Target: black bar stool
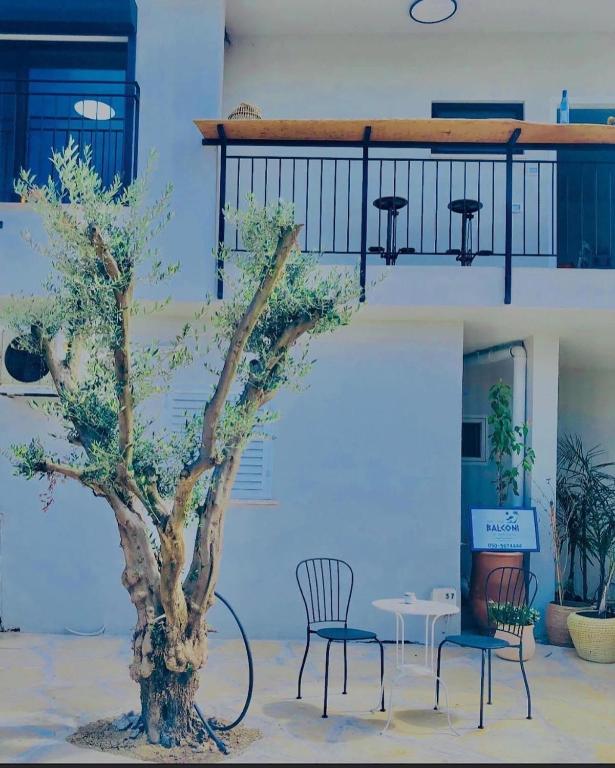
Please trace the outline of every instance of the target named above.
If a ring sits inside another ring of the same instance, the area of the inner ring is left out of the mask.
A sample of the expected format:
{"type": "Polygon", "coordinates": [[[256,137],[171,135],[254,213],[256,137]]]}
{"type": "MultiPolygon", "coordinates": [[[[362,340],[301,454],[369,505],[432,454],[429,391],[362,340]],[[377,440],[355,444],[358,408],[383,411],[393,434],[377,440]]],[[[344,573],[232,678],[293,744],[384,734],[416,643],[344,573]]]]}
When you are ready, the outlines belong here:
{"type": "Polygon", "coordinates": [[[492,255],[492,251],[488,250],[480,250],[475,254],[472,249],[472,228],[471,223],[476,213],[484,206],[481,202],[477,200],[463,198],[451,201],[448,205],[449,210],[462,215],[461,249],[448,249],[446,253],[452,255],[456,255],[456,260],[460,262],[461,266],[470,266],[476,255],[492,255]]]}
{"type": "Polygon", "coordinates": [[[397,196],[382,196],[373,201],[374,207],[387,212],[387,224],[386,247],[378,246],[372,246],[368,249],[370,253],[378,253],[385,261],[386,265],[395,265],[399,254],[408,254],[415,253],[415,249],[410,247],[404,247],[397,249],[396,231],[397,219],[400,210],[407,206],[408,202],[405,198],[397,196]]]}

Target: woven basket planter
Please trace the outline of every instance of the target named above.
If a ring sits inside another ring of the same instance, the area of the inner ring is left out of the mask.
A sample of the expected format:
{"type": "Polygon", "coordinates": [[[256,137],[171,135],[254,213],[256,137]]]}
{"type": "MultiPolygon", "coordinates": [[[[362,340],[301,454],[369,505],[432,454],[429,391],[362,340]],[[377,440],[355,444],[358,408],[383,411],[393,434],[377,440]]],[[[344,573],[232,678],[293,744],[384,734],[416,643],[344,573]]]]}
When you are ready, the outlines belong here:
{"type": "Polygon", "coordinates": [[[579,613],[572,613],[568,616],[567,623],[576,652],[582,658],[589,661],[600,663],[615,663],[615,617],[603,619],[597,618],[597,611],[586,611],[579,613]]]}
{"type": "Polygon", "coordinates": [[[228,120],[253,120],[262,119],[262,114],[260,109],[256,106],[245,102],[241,102],[228,116],[228,120]]]}
{"type": "Polygon", "coordinates": [[[576,603],[571,605],[561,605],[552,601],[547,607],[546,616],[546,628],[548,640],[551,645],[566,647],[572,647],[573,644],[567,622],[568,616],[572,613],[582,610],[586,610],[587,606],[580,603],[576,603]]]}

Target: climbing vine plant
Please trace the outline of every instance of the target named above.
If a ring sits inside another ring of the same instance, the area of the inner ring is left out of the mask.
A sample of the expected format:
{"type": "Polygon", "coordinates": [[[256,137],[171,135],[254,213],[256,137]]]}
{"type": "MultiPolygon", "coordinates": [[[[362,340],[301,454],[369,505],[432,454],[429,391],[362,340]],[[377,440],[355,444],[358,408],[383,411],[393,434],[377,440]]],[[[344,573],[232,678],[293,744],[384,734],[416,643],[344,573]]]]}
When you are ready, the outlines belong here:
{"type": "Polygon", "coordinates": [[[499,507],[505,506],[511,490],[515,496],[519,496],[519,476],[521,471],[531,471],[535,461],[535,455],[534,450],[526,445],[529,428],[527,423],[516,425],[512,423],[511,404],[512,389],[509,385],[500,380],[489,388],[489,400],[491,412],[488,418],[488,423],[491,428],[490,435],[491,444],[490,459],[495,462],[496,474],[494,482],[499,507]],[[514,457],[520,457],[520,461],[514,461],[514,457]]]}

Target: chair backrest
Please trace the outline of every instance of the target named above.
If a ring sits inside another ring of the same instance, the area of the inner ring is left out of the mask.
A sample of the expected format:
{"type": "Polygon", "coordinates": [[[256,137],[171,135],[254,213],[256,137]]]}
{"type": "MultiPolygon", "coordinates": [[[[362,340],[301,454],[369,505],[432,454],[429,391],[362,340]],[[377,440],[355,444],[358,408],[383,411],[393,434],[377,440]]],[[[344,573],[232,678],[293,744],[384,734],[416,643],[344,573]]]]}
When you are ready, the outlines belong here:
{"type": "Polygon", "coordinates": [[[537,579],[534,573],[518,567],[500,567],[493,570],[487,575],[485,589],[488,623],[490,628],[508,632],[520,638],[529,617],[537,592],[537,579]]]}
{"type": "Polygon", "coordinates": [[[311,558],[302,561],[297,565],[296,572],[297,582],[302,596],[306,611],[308,625],[315,623],[347,623],[348,612],[353,586],[354,577],[352,569],[348,563],[336,558],[311,558]]]}

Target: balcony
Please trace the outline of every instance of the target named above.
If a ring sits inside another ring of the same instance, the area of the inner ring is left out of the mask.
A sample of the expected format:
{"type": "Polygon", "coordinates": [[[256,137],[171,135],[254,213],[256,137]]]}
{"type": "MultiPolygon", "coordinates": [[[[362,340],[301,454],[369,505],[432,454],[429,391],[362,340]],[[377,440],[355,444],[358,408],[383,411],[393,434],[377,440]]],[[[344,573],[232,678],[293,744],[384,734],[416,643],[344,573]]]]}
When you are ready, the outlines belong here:
{"type": "Polygon", "coordinates": [[[52,172],[50,157],[52,150],[63,149],[71,136],[80,147],[90,146],[94,163],[106,186],[118,173],[124,183],[129,183],[136,175],[137,166],[139,103],[139,88],[138,83],[95,80],[58,81],[54,80],[0,80],[0,202],[17,201],[12,185],[21,168],[28,169],[44,182],[52,172]]]}
{"type": "MultiPolygon", "coordinates": [[[[304,224],[301,239],[302,249],[322,254],[327,260],[345,263],[359,262],[362,290],[366,289],[366,267],[380,263],[406,265],[453,264],[503,266],[505,270],[504,302],[511,303],[512,265],[585,268],[611,268],[615,266],[614,200],[615,162],[615,128],[598,125],[542,125],[506,120],[393,120],[383,121],[299,121],[196,121],[204,137],[203,143],[220,146],[220,206],[244,207],[249,192],[262,204],[280,197],[295,203],[298,221],[304,224]],[[480,203],[475,211],[451,201],[470,200],[480,203]],[[386,210],[386,199],[399,198],[397,210],[386,210]]],[[[228,232],[220,216],[220,237],[232,250],[244,249],[237,231],[228,232]]],[[[218,296],[223,297],[223,273],[219,273],[218,296]]]]}

